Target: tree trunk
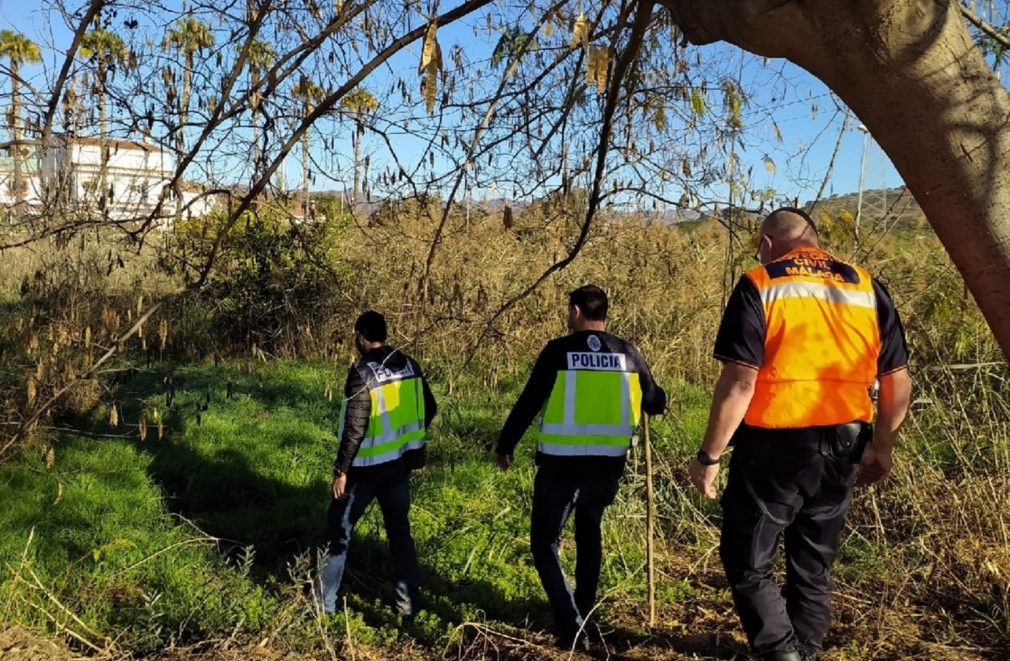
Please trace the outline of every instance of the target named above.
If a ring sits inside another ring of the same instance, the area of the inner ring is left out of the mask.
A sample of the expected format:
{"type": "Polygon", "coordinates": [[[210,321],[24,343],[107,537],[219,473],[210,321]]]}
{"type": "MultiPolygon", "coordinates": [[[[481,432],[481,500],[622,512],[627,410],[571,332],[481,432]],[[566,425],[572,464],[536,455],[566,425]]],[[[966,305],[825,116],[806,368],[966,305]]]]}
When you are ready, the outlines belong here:
{"type": "MultiPolygon", "coordinates": [[[[257,128],[259,99],[258,96],[251,99],[252,108],[251,117],[252,152],[253,160],[253,182],[257,182],[259,178],[261,154],[260,153],[258,127],[257,128]]],[[[251,89],[257,90],[259,83],[260,77],[258,69],[254,67],[250,70],[251,89]]],[[[258,91],[253,94],[258,94],[258,91]]]]}
{"type": "Polygon", "coordinates": [[[14,207],[18,208],[23,199],[23,195],[26,187],[24,181],[22,159],[22,152],[20,123],[19,62],[11,56],[10,67],[12,103],[11,112],[11,132],[14,144],[12,152],[13,162],[13,181],[12,188],[14,207]]]}
{"type": "Polygon", "coordinates": [[[962,275],[1006,356],[1010,357],[1010,195],[1010,99],[973,42],[954,2],[935,0],[823,0],[817,3],[794,0],[662,0],[689,40],[698,44],[724,40],[763,56],[786,58],[820,78],[856,113],[894,163],[962,275]]]}
{"type": "Polygon", "coordinates": [[[100,158],[99,171],[99,193],[98,202],[100,211],[106,216],[107,206],[108,182],[107,167],[110,156],[108,142],[106,95],[106,70],[103,59],[99,55],[97,70],[97,90],[98,94],[100,158]]]}
{"type": "Polygon", "coordinates": [[[352,188],[354,204],[357,202],[360,189],[360,181],[361,161],[360,157],[361,145],[361,140],[364,131],[361,121],[357,119],[356,124],[355,132],[352,137],[354,156],[354,169],[353,190],[352,188]]]}
{"type": "MultiPolygon", "coordinates": [[[[302,166],[303,170],[302,175],[303,184],[304,204],[303,212],[305,220],[314,215],[310,213],[310,164],[309,160],[310,142],[310,133],[307,129],[302,138],[302,166]]],[[[309,115],[310,109],[305,108],[305,115],[309,115]]]]}
{"type": "MultiPolygon", "coordinates": [[[[184,61],[184,67],[182,75],[182,87],[179,102],[179,125],[176,140],[177,159],[176,168],[184,157],[186,145],[185,130],[188,120],[188,111],[191,93],[191,79],[193,64],[193,53],[187,50],[184,61]]],[[[176,199],[175,220],[176,226],[181,218],[183,206],[182,192],[177,181],[173,191],[176,199]]]]}

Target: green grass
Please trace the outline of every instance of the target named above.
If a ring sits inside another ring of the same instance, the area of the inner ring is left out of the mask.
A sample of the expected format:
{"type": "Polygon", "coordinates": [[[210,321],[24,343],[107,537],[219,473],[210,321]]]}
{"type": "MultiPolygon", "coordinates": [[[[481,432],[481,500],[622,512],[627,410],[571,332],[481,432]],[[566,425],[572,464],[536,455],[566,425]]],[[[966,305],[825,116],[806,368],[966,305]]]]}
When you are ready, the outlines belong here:
{"type": "Polygon", "coordinates": [[[15,582],[7,572],[0,588],[3,619],[50,625],[44,611],[53,612],[61,623],[69,620],[61,605],[99,633],[110,637],[125,631],[127,646],[141,652],[157,649],[173,638],[198,639],[222,634],[240,618],[254,627],[269,620],[276,606],[261,587],[239,572],[229,570],[205,537],[169,514],[160,490],[148,474],[151,457],[130,442],[69,437],[59,439],[55,465],[48,469],[40,458],[27,456],[0,469],[0,500],[5,504],[0,516],[0,556],[11,570],[22,578],[15,582]],[[50,595],[33,584],[32,571],[50,595]]]}
{"type": "MultiPolygon", "coordinates": [[[[292,646],[313,650],[323,641],[309,620],[304,578],[316,548],[321,544],[344,370],[324,365],[281,363],[185,367],[172,373],[173,400],[163,372],[143,372],[121,386],[117,400],[120,425],[109,428],[107,407],[79,425],[90,433],[123,438],[71,436],[55,438],[56,462],[50,469],[35,450],[0,468],[0,501],[12,504],[0,513],[0,554],[14,570],[21,563],[35,571],[49,595],[6,577],[0,588],[0,618],[52,627],[56,600],[79,617],[94,638],[115,637],[122,648],[145,652],[167,645],[281,629],[292,646]],[[146,440],[139,440],[137,425],[143,413],[148,427],[146,440]],[[154,420],[165,421],[165,436],[158,440],[154,420]]],[[[414,476],[411,519],[422,570],[425,609],[409,633],[425,645],[443,645],[459,623],[486,618],[515,626],[549,627],[550,615],[527,549],[533,471],[533,439],[524,440],[512,471],[501,473],[489,460],[501,424],[522,383],[520,375],[493,393],[478,385],[463,383],[451,397],[435,388],[441,409],[429,447],[429,467],[414,476]]],[[[400,634],[390,609],[389,561],[379,509],[371,507],[356,529],[345,583],[354,638],[365,645],[393,645],[400,634]]],[[[645,599],[642,480],[630,470],[624,494],[605,519],[606,556],[601,587],[608,603],[645,599]]],[[[657,454],[676,452],[696,434],[708,401],[699,390],[683,387],[674,402],[683,419],[679,424],[654,424],[657,454]]],[[[659,597],[673,602],[691,595],[690,587],[679,582],[665,587],[659,597]]],[[[569,537],[562,554],[569,571],[573,570],[574,550],[569,537]]],[[[344,633],[343,615],[328,623],[336,636],[344,633]]]]}
{"type": "MultiPolygon", "coordinates": [[[[519,447],[512,470],[501,473],[489,460],[499,429],[524,380],[524,372],[500,379],[495,391],[476,380],[457,383],[451,395],[436,381],[440,410],[429,444],[429,466],[414,475],[411,520],[422,571],[423,609],[413,626],[402,632],[391,611],[390,565],[379,508],[372,506],[355,530],[345,581],[346,610],[318,625],[312,618],[308,582],[323,532],[344,368],[291,362],[194,365],[167,371],[143,371],[120,384],[115,399],[120,424],[109,427],[109,405],[74,423],[81,432],[39,439],[16,460],[0,466],[0,620],[56,631],[68,631],[92,645],[142,654],[177,645],[235,638],[246,645],[269,639],[271,646],[319,655],[328,643],[340,651],[348,629],[355,644],[388,659],[410,654],[433,657],[472,644],[473,628],[460,632],[463,622],[483,622],[518,639],[544,642],[551,616],[527,550],[535,442],[528,436],[519,447]],[[147,437],[139,439],[138,424],[143,414],[147,437]],[[52,466],[45,459],[49,444],[56,450],[52,466]],[[158,438],[157,419],[164,420],[164,437],[158,438]]],[[[643,445],[633,451],[619,497],[605,517],[600,619],[617,645],[655,645],[660,657],[672,650],[705,656],[725,652],[690,640],[699,631],[738,631],[715,553],[719,504],[699,498],[687,485],[685,465],[705,427],[710,394],[697,386],[677,382],[671,386],[670,414],[651,423],[656,478],[659,628],[647,632],[642,623],[646,598],[643,445]]],[[[899,461],[918,467],[915,477],[897,473],[889,490],[877,491],[886,526],[878,528],[875,504],[864,490],[855,498],[847,536],[835,575],[854,599],[838,600],[843,624],[869,589],[913,571],[929,573],[937,560],[926,542],[935,529],[902,504],[929,466],[934,478],[950,461],[942,436],[929,424],[903,444],[899,461]]],[[[981,595],[968,606],[994,615],[978,640],[1004,639],[1002,602],[981,595]]],[[[571,576],[575,549],[570,530],[562,544],[562,559],[571,576]]],[[[840,624],[830,645],[845,649],[852,626],[840,624]]],[[[900,649],[916,650],[915,636],[894,635],[900,649]]],[[[867,658],[871,648],[859,647],[836,658],[867,658]]],[[[1000,549],[979,536],[981,548],[998,561],[1000,549]]],[[[958,638],[937,629],[941,642],[958,638]]]]}

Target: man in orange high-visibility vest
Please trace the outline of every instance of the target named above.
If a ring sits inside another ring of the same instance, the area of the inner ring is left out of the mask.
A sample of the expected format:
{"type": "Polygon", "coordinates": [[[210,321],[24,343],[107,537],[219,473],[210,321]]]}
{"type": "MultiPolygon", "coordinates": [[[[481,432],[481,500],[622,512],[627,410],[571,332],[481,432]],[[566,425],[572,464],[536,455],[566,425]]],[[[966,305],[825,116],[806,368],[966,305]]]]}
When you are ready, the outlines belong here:
{"type": "Polygon", "coordinates": [[[715,357],[725,364],[716,386],[705,439],[689,470],[692,481],[704,495],[714,498],[720,457],[733,439],[728,481],[722,500],[723,518],[720,553],[739,617],[755,656],[775,661],[804,661],[817,657],[830,623],[830,569],[837,551],[853,483],[875,484],[888,476],[895,439],[909,405],[911,388],[906,345],[900,319],[886,290],[861,267],[844,262],[819,247],[815,225],[802,209],[784,208],[772,212],[761,224],[758,251],[760,265],[742,276],[729,301],[716,340],[715,357]],[[785,595],[773,579],[773,560],[780,536],[785,541],[786,573],[785,595]],[[875,428],[870,388],[879,380],[879,399],[875,428]]]}

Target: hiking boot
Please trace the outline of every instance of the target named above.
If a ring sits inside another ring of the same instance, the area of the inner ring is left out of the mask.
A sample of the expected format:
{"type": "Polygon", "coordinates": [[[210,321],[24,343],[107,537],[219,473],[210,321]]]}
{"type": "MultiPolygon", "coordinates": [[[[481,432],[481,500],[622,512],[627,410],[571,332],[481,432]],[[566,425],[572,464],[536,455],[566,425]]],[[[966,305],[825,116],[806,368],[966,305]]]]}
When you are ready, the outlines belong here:
{"type": "Polygon", "coordinates": [[[806,661],[806,658],[799,651],[775,651],[773,652],[766,653],[758,657],[763,661],[806,661]]]}
{"type": "Polygon", "coordinates": [[[574,650],[581,652],[589,652],[591,646],[585,631],[580,632],[577,631],[568,633],[559,634],[556,639],[555,644],[558,648],[567,651],[572,650],[574,644],[574,650]]]}

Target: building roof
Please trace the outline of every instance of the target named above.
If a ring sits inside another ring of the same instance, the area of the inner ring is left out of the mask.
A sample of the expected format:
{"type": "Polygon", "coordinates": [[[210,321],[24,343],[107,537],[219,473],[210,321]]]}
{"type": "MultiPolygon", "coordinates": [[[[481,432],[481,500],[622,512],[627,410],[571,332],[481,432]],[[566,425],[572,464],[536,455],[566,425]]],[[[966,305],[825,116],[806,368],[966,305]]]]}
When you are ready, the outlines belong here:
{"type": "MultiPolygon", "coordinates": [[[[148,152],[159,152],[163,151],[159,146],[154,144],[120,139],[107,138],[104,142],[111,148],[118,149],[133,149],[142,150],[148,152]]],[[[93,137],[73,137],[69,139],[74,144],[88,146],[101,146],[103,143],[102,139],[93,137]]]]}

